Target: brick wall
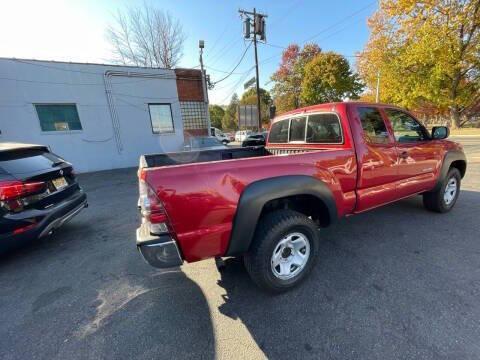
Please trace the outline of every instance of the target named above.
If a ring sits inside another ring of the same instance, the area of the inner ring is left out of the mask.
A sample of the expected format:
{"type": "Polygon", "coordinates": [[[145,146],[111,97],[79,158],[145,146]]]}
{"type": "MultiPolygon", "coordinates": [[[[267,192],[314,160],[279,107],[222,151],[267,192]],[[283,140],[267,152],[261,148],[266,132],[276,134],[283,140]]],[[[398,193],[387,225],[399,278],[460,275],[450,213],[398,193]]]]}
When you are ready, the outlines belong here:
{"type": "Polygon", "coordinates": [[[176,82],[177,84],[178,96],[180,101],[204,101],[202,86],[201,71],[194,69],[175,69],[175,73],[177,78],[176,82]]]}
{"type": "Polygon", "coordinates": [[[177,88],[182,114],[182,118],[184,127],[184,134],[185,138],[193,136],[208,136],[206,112],[207,110],[204,101],[204,97],[202,87],[201,71],[194,69],[175,69],[177,88]]]}

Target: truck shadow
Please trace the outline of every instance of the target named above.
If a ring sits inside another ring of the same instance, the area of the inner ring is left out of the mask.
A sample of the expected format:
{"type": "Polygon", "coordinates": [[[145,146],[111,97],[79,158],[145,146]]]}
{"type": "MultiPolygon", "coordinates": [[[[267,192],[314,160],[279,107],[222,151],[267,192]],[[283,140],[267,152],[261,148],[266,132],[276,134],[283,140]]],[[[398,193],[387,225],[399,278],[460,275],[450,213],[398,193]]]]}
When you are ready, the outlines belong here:
{"type": "MultiPolygon", "coordinates": [[[[97,306],[89,321],[83,325],[75,335],[80,342],[109,358],[118,359],[178,358],[185,359],[215,359],[215,339],[208,304],[199,286],[178,269],[165,272],[158,271],[146,281],[140,281],[134,277],[127,283],[124,278],[119,282],[115,280],[109,282],[109,287],[99,292],[94,302],[97,306]]],[[[84,353],[85,357],[95,357],[88,353],[84,353]]]]}
{"type": "Polygon", "coordinates": [[[380,359],[391,358],[393,353],[400,353],[407,358],[439,358],[454,355],[463,358],[480,355],[472,336],[479,336],[480,331],[474,330],[480,309],[475,295],[479,286],[475,273],[480,266],[480,244],[478,240],[478,220],[480,216],[480,192],[463,191],[454,211],[447,214],[435,214],[424,210],[420,197],[413,198],[341,221],[330,228],[321,230],[322,242],[319,259],[310,277],[300,286],[287,293],[275,296],[264,293],[255,287],[247,275],[240,259],[227,259],[218,284],[225,289],[224,302],[218,309],[221,313],[243,323],[267,358],[359,358],[380,359]]]}

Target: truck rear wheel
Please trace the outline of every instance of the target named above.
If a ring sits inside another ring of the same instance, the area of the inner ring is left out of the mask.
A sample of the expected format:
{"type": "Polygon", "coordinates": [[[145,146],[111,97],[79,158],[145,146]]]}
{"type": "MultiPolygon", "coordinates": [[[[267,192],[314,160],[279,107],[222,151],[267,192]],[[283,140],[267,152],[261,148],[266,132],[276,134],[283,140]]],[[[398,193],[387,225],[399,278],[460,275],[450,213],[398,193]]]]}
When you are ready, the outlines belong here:
{"type": "Polygon", "coordinates": [[[441,186],[439,190],[433,192],[423,193],[423,202],[425,207],[429,210],[441,213],[447,212],[451,210],[455,204],[460,192],[461,176],[460,171],[456,168],[451,168],[447,174],[446,178],[443,181],[441,186]]]}
{"type": "Polygon", "coordinates": [[[252,280],[261,288],[272,292],[283,292],[299,284],[310,272],[317,256],[319,244],[318,230],[316,224],[303,214],[290,210],[278,210],[267,215],[261,219],[256,230],[255,236],[248,253],[244,257],[245,266],[252,280]]]}

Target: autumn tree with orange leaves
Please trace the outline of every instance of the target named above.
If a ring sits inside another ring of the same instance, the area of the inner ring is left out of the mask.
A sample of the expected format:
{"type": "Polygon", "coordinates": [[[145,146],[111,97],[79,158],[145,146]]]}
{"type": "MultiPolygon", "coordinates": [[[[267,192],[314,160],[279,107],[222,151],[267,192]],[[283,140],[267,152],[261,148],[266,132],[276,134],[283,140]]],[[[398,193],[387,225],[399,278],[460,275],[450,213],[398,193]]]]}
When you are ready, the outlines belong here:
{"type": "Polygon", "coordinates": [[[478,111],[480,103],[480,0],[381,0],[379,9],[369,20],[371,34],[368,42],[358,61],[358,69],[371,94],[376,90],[377,77],[380,76],[380,100],[406,107],[417,112],[449,116],[452,128],[460,127],[472,119],[480,116],[478,111]]]}

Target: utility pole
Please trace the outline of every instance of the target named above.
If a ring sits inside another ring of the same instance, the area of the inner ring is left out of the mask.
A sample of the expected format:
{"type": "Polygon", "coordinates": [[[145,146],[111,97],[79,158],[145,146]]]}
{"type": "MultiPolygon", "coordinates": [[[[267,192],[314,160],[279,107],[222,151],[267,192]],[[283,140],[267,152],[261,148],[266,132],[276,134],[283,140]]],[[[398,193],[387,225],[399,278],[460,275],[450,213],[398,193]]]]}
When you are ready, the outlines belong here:
{"type": "MultiPolygon", "coordinates": [[[[260,96],[259,77],[258,59],[257,50],[257,37],[255,31],[254,32],[253,36],[254,50],[255,61],[256,73],[256,87],[257,99],[258,121],[258,132],[260,133],[262,129],[261,114],[261,105],[260,96]]],[[[254,25],[254,29],[258,28],[257,27],[257,20],[256,11],[255,7],[253,11],[254,25]]]]}
{"type": "Polygon", "coordinates": [[[379,95],[380,79],[380,71],[377,72],[377,77],[376,94],[376,103],[379,103],[379,95]]]}
{"type": "Polygon", "coordinates": [[[209,113],[209,108],[208,89],[207,84],[206,73],[204,69],[203,60],[203,58],[204,40],[199,40],[199,58],[201,70],[202,86],[203,93],[204,97],[204,101],[206,110],[207,130],[207,135],[211,137],[211,125],[209,113]]]}
{"type": "Polygon", "coordinates": [[[253,35],[254,53],[255,58],[256,78],[257,112],[258,110],[258,132],[261,132],[262,127],[261,112],[260,88],[259,83],[259,68],[258,64],[257,41],[257,35],[260,36],[260,40],[266,40],[265,27],[265,19],[268,15],[257,13],[255,7],[252,12],[251,12],[243,10],[238,10],[242,17],[245,17],[244,24],[244,38],[249,39],[251,35],[253,35]],[[253,18],[253,31],[251,31],[250,23],[252,20],[251,15],[253,18]]]}

